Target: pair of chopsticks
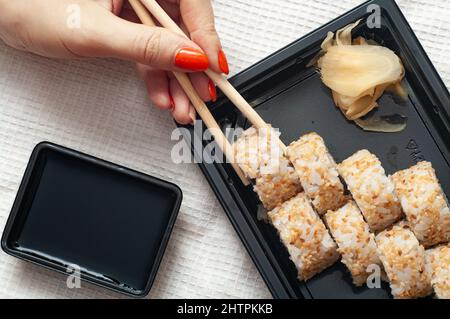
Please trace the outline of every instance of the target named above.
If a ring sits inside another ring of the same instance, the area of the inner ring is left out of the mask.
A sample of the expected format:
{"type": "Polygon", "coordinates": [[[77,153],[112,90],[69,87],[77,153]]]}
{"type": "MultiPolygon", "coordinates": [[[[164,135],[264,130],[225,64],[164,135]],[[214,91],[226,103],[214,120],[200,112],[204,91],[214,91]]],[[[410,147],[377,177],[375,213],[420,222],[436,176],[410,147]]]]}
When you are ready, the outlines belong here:
{"type": "MultiPolygon", "coordinates": [[[[173,72],[176,78],[187,95],[197,112],[208,128],[219,146],[243,183],[248,186],[250,183],[234,160],[233,149],[220,128],[218,124],[203,101],[198,95],[187,75],[181,72],[173,72]]],[[[209,69],[205,71],[208,76],[253,125],[259,129],[266,128],[269,126],[229,82],[224,76],[209,69]]],[[[129,0],[129,2],[139,18],[144,25],[155,26],[152,16],[156,18],[161,25],[171,31],[186,37],[187,36],[181,29],[169,16],[155,0],[129,0]]],[[[285,147],[280,140],[280,142],[284,152],[285,147]]]]}

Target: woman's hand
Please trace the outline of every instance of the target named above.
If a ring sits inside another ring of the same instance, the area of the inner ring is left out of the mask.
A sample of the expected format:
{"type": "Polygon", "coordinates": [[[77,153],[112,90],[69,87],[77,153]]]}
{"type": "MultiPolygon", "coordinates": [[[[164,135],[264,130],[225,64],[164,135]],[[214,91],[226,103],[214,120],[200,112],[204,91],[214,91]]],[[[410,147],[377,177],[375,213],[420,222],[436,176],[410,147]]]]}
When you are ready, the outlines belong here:
{"type": "Polygon", "coordinates": [[[191,123],[195,117],[195,112],[187,97],[170,71],[190,72],[191,79],[200,96],[206,101],[215,100],[216,90],[213,83],[202,73],[198,73],[209,67],[217,72],[228,74],[228,65],[215,29],[212,8],[209,0],[164,0],[158,1],[165,10],[186,32],[190,36],[191,40],[159,27],[149,27],[141,24],[128,3],[122,0],[0,0],[0,38],[12,47],[45,56],[58,58],[113,57],[133,61],[137,63],[139,73],[145,81],[150,99],[158,108],[171,110],[175,119],[182,124],[191,123]]]}

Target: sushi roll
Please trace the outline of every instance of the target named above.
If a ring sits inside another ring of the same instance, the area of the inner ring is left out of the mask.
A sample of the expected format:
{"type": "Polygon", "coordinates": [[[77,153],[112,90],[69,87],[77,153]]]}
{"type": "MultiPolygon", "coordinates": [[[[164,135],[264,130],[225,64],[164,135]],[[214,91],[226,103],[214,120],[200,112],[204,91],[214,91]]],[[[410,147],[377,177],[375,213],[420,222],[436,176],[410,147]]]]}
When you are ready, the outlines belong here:
{"type": "Polygon", "coordinates": [[[402,212],[400,203],[394,192],[394,183],[387,177],[379,159],[373,154],[366,150],[360,150],[348,158],[338,165],[338,171],[345,181],[349,190],[360,209],[372,232],[376,232],[385,229],[402,217],[402,212]]]}
{"type": "Polygon", "coordinates": [[[329,152],[322,138],[316,133],[310,133],[302,136],[299,140],[289,145],[287,149],[287,157],[293,164],[295,169],[298,174],[305,193],[311,200],[314,207],[321,216],[329,210],[335,210],[341,207],[348,200],[344,194],[344,188],[339,178],[336,164],[329,152]]]}
{"type": "Polygon", "coordinates": [[[426,251],[426,268],[429,275],[431,279],[431,283],[437,298],[442,299],[450,299],[450,244],[446,244],[426,251]]]}
{"type": "Polygon", "coordinates": [[[270,128],[258,130],[252,127],[242,133],[239,139],[234,144],[235,155],[237,162],[247,177],[255,180],[254,190],[258,195],[262,203],[267,210],[270,210],[299,193],[302,189],[298,176],[291,164],[283,154],[278,142],[279,134],[270,128]]]}
{"type": "Polygon", "coordinates": [[[418,241],[411,230],[407,227],[406,223],[401,222],[380,233],[376,237],[377,250],[380,260],[381,260],[389,280],[392,294],[397,299],[402,299],[423,297],[432,293],[431,282],[428,273],[425,268],[425,249],[418,241]]]}
{"type": "Polygon", "coordinates": [[[258,131],[255,127],[251,127],[243,132],[237,141],[233,144],[233,148],[235,156],[235,160],[239,165],[243,172],[248,178],[253,179],[259,176],[260,160],[261,155],[259,148],[259,142],[258,131]]]}
{"type": "Polygon", "coordinates": [[[353,282],[356,286],[360,286],[364,285],[371,272],[368,272],[368,267],[372,265],[379,265],[381,269],[381,262],[377,254],[374,234],[369,232],[369,227],[364,220],[358,207],[353,201],[349,201],[346,205],[335,211],[329,211],[325,216],[326,223],[332,235],[338,246],[338,251],[342,256],[341,260],[348,268],[353,278],[353,282]]]}
{"type": "Polygon", "coordinates": [[[286,158],[280,158],[280,168],[278,173],[274,174],[264,174],[258,177],[255,182],[254,190],[258,195],[262,203],[267,210],[271,210],[280,205],[287,200],[293,197],[297,194],[302,191],[302,188],[297,174],[286,158]]]}
{"type": "Polygon", "coordinates": [[[450,233],[450,212],[448,203],[430,162],[423,161],[408,169],[397,172],[392,177],[395,187],[395,191],[400,200],[404,212],[409,225],[421,244],[427,247],[448,241],[450,233]]]}
{"type": "Polygon", "coordinates": [[[251,127],[244,131],[239,138],[233,145],[235,159],[246,176],[251,179],[255,179],[264,174],[271,174],[276,173],[279,167],[279,159],[283,157],[283,153],[278,143],[279,139],[279,132],[277,132],[271,128],[258,129],[251,127]]]}
{"type": "Polygon", "coordinates": [[[318,214],[314,211],[307,197],[304,193],[299,193],[294,197],[268,213],[268,215],[273,225],[277,230],[283,243],[287,248],[291,259],[294,263],[298,271],[298,278],[301,280],[307,280],[333,264],[338,260],[339,256],[336,245],[318,214]]]}

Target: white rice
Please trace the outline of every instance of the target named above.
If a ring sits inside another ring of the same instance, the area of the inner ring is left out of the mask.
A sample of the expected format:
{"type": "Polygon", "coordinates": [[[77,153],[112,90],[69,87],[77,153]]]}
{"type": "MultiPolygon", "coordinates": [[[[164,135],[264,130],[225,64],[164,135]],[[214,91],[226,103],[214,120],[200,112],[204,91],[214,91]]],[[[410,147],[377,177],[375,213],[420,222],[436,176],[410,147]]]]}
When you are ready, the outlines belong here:
{"type": "Polygon", "coordinates": [[[235,160],[239,165],[242,170],[246,176],[254,180],[259,174],[260,158],[258,146],[258,132],[255,128],[251,127],[242,133],[238,140],[233,144],[233,148],[235,156],[235,160]]]}
{"type": "Polygon", "coordinates": [[[450,299],[450,244],[446,244],[426,251],[426,268],[429,275],[431,279],[431,283],[433,287],[434,291],[436,295],[439,299],[450,299]]]}
{"type": "Polygon", "coordinates": [[[270,210],[299,193],[302,189],[298,176],[291,164],[283,154],[279,144],[279,133],[275,132],[271,128],[258,130],[252,127],[242,133],[240,137],[233,145],[237,162],[246,176],[252,179],[256,179],[254,189],[266,209],[270,210]]]}
{"type": "Polygon", "coordinates": [[[311,200],[314,207],[320,215],[324,214],[328,210],[334,210],[339,208],[345,203],[347,199],[344,195],[344,188],[339,178],[336,164],[329,152],[322,138],[316,133],[310,133],[303,136],[297,141],[290,144],[287,149],[287,157],[293,163],[294,167],[298,174],[303,188],[306,194],[311,200]]]}
{"type": "Polygon", "coordinates": [[[273,209],[302,191],[302,188],[297,174],[287,159],[283,158],[280,161],[280,171],[276,174],[263,174],[256,179],[254,190],[258,195],[265,208],[269,211],[273,209]]]}
{"type": "Polygon", "coordinates": [[[304,193],[299,193],[298,195],[268,213],[272,223],[277,230],[283,243],[287,248],[291,258],[298,270],[298,276],[300,280],[307,280],[333,264],[339,259],[339,255],[336,245],[325,226],[318,215],[313,209],[307,197],[304,193]]]}
{"type": "Polygon", "coordinates": [[[374,265],[378,265],[381,269],[381,262],[377,254],[374,234],[369,232],[369,227],[364,220],[358,207],[353,201],[349,201],[346,205],[335,211],[329,211],[325,216],[326,223],[332,235],[338,246],[338,251],[342,256],[341,261],[348,267],[353,279],[353,283],[357,286],[361,286],[366,283],[367,279],[371,273],[368,267],[374,265]]]}
{"type": "Polygon", "coordinates": [[[270,128],[258,129],[251,127],[242,133],[238,140],[233,145],[235,160],[238,163],[245,175],[251,179],[255,179],[263,174],[272,174],[277,172],[279,167],[279,159],[284,157],[279,144],[279,133],[270,128]]]}
{"type": "Polygon", "coordinates": [[[383,231],[376,236],[377,251],[390,282],[391,291],[394,298],[402,299],[423,297],[429,295],[432,291],[430,278],[425,268],[425,249],[404,222],[395,225],[390,229],[383,231]]]}
{"type": "Polygon", "coordinates": [[[402,212],[400,203],[394,192],[394,183],[387,177],[379,159],[373,154],[366,150],[360,150],[337,166],[340,174],[344,179],[353,197],[360,209],[372,232],[381,231],[391,225],[402,217],[402,212]]]}
{"type": "Polygon", "coordinates": [[[400,200],[404,212],[408,222],[412,230],[422,245],[429,247],[441,243],[449,241],[450,233],[450,212],[447,200],[433,169],[431,163],[423,161],[408,169],[397,172],[392,177],[395,187],[395,191],[400,200]]]}

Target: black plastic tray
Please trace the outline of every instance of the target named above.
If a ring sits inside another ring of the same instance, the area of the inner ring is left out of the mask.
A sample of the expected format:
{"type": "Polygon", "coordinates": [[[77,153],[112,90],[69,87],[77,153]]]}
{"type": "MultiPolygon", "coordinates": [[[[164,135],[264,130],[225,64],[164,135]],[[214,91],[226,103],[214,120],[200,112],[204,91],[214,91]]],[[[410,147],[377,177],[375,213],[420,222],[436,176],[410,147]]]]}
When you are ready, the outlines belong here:
{"type": "MultiPolygon", "coordinates": [[[[450,196],[450,100],[449,93],[395,2],[388,0],[379,0],[367,2],[275,53],[232,78],[231,82],[267,122],[280,129],[282,140],[287,144],[297,139],[305,132],[316,131],[323,137],[335,159],[339,162],[360,149],[367,148],[378,156],[388,174],[406,168],[423,159],[432,162],[446,194],[450,196]],[[368,17],[367,8],[371,4],[380,5],[382,15],[380,29],[369,29],[364,22],[354,31],[354,35],[362,35],[394,50],[401,58],[406,69],[405,83],[410,99],[398,105],[395,98],[386,94],[380,100],[379,114],[400,113],[409,117],[406,131],[392,134],[364,132],[351,122],[347,121],[333,103],[329,89],[323,85],[316,70],[305,66],[317,53],[328,31],[335,31],[357,20],[368,17]]],[[[251,186],[244,187],[229,164],[201,163],[201,168],[274,297],[279,298],[391,298],[387,283],[379,289],[356,288],[352,285],[350,276],[340,261],[332,267],[305,283],[298,280],[296,270],[272,226],[257,220],[258,199],[251,186]]],[[[247,127],[248,124],[224,96],[220,94],[217,102],[209,106],[222,127],[247,127]]],[[[189,141],[201,138],[191,129],[189,141]]]]}
{"type": "Polygon", "coordinates": [[[182,192],[176,185],[51,143],[43,142],[35,147],[26,170],[1,240],[2,249],[8,254],[44,267],[66,274],[68,269],[81,271],[81,279],[135,297],[143,296],[148,293],[155,277],[178,213],[182,198],[182,192]]]}

